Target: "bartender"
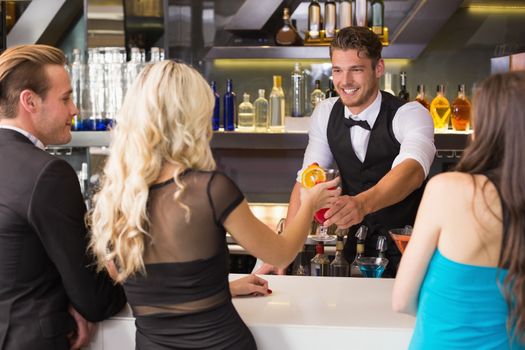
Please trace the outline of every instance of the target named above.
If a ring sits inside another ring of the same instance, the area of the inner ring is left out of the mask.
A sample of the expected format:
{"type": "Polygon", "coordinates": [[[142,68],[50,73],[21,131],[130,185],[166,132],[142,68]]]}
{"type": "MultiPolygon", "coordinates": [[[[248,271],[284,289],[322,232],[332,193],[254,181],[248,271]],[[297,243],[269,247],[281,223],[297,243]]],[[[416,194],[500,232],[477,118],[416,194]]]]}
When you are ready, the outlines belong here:
{"type": "Polygon", "coordinates": [[[384,277],[395,277],[401,254],[387,233],[389,229],[413,225],[428,173],[435,154],[433,121],[428,111],[417,102],[405,102],[390,94],[379,90],[379,81],[385,70],[385,64],[381,56],[382,45],[378,36],[365,27],[348,27],[340,30],[331,44],[330,51],[334,86],[340,96],[327,99],[318,104],[312,115],[309,133],[309,142],[305,152],[302,169],[298,173],[298,178],[291,195],[287,219],[294,217],[300,205],[300,173],[311,163],[316,162],[323,167],[331,167],[335,163],[341,173],[343,193],[336,203],[325,213],[326,225],[336,224],[340,228],[350,228],[344,252],[345,257],[350,263],[354,260],[356,247],[355,231],[362,224],[367,225],[369,233],[365,245],[365,255],[374,257],[378,235],[386,235],[388,242],[386,256],[389,260],[384,277]]]}

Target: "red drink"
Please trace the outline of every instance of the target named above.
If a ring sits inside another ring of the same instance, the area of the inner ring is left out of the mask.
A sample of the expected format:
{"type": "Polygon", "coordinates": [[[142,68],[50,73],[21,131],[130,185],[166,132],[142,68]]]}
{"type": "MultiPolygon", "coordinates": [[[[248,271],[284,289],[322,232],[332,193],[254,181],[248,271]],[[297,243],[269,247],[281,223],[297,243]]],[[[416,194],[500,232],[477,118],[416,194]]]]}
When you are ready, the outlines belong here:
{"type": "Polygon", "coordinates": [[[315,220],[320,224],[323,225],[325,221],[326,220],[324,215],[328,210],[330,208],[321,208],[321,209],[317,211],[314,215],[315,220]]]}

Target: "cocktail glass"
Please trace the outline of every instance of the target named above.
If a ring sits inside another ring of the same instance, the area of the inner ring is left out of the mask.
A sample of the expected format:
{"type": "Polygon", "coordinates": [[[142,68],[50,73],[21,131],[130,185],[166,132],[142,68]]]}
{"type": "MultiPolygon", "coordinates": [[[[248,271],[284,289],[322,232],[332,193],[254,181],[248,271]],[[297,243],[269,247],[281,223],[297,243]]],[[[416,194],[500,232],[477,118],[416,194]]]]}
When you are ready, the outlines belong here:
{"type": "Polygon", "coordinates": [[[405,228],[393,229],[389,230],[389,233],[398,248],[402,254],[403,254],[409,241],[411,237],[412,231],[412,227],[410,226],[405,226],[405,228]]]}
{"type": "MultiPolygon", "coordinates": [[[[314,220],[320,224],[319,234],[309,237],[315,241],[321,241],[325,242],[328,241],[332,241],[336,239],[336,236],[330,235],[328,233],[328,227],[324,225],[325,220],[325,214],[330,208],[320,208],[314,215],[314,220]]],[[[326,176],[326,181],[332,180],[338,176],[338,170],[329,168],[323,168],[326,176]]],[[[334,189],[333,187],[329,189],[334,189]]]]}
{"type": "Polygon", "coordinates": [[[380,257],[360,257],[355,261],[364,277],[375,278],[380,278],[382,275],[388,263],[388,259],[380,257]]]}

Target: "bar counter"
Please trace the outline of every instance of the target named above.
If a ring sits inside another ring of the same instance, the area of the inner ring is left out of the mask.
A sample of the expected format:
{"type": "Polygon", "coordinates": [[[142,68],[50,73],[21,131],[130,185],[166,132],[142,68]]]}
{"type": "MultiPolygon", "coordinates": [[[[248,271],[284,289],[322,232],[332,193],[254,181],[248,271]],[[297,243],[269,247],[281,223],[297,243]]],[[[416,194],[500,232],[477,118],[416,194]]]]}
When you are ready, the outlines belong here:
{"type": "MultiPolygon", "coordinates": [[[[232,299],[236,309],[253,334],[260,350],[327,349],[335,348],[359,350],[380,349],[407,349],[416,318],[391,311],[391,296],[394,279],[280,276],[261,276],[269,281],[269,287],[274,292],[268,297],[241,297],[232,299]]],[[[134,349],[135,327],[130,308],[126,307],[120,314],[99,324],[97,332],[88,350],[123,349],[134,349]]],[[[237,279],[243,275],[231,274],[230,279],[237,279]]]]}

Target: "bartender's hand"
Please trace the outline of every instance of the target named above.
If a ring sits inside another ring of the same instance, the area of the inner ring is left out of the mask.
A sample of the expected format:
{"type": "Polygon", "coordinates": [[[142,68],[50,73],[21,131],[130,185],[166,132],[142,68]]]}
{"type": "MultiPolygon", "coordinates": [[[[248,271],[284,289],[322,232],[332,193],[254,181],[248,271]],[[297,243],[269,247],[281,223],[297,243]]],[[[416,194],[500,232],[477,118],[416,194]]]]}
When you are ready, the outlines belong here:
{"type": "Polygon", "coordinates": [[[339,229],[344,229],[363,222],[364,216],[368,214],[365,209],[364,202],[356,196],[343,195],[339,197],[331,207],[325,214],[326,222],[325,220],[324,226],[329,226],[335,223],[339,229]]]}
{"type": "Polygon", "coordinates": [[[267,295],[273,293],[268,287],[268,282],[265,280],[253,274],[246,276],[230,282],[230,292],[233,297],[247,295],[262,296],[267,295]]]}

